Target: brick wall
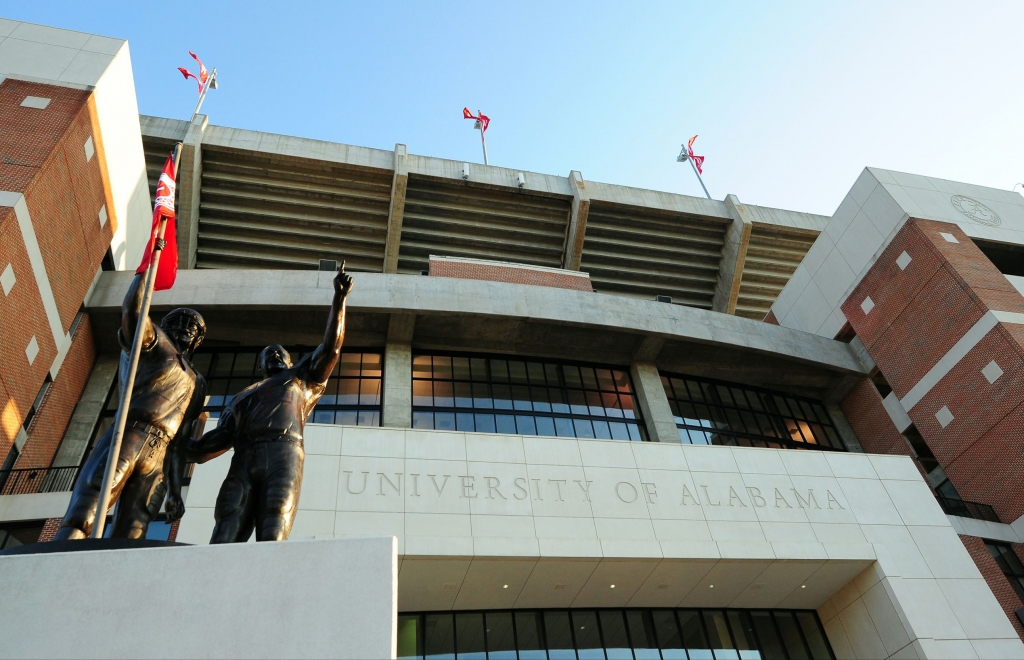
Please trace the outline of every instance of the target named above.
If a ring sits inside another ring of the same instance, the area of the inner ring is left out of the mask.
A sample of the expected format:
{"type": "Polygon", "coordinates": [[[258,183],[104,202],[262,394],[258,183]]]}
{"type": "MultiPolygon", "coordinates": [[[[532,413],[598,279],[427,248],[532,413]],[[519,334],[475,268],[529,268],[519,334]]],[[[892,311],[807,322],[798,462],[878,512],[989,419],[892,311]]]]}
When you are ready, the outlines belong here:
{"type": "Polygon", "coordinates": [[[15,468],[46,467],[50,466],[60,444],[73,412],[91,373],[96,357],[95,343],[89,315],[84,315],[75,332],[73,341],[59,374],[49,388],[28,430],[28,439],[15,468]]]}
{"type": "Polygon", "coordinates": [[[431,258],[429,262],[429,276],[483,280],[588,291],[594,291],[589,276],[573,271],[533,267],[518,264],[472,260],[441,259],[431,258]]]}
{"type": "Polygon", "coordinates": [[[775,325],[780,325],[775,315],[773,310],[770,310],[766,316],[763,320],[764,322],[775,325]]]}
{"type": "Polygon", "coordinates": [[[912,456],[911,448],[896,428],[882,404],[882,398],[870,380],[866,378],[860,381],[840,405],[844,415],[852,428],[865,452],[870,453],[902,455],[912,456]]]}
{"type": "Polygon", "coordinates": [[[43,528],[37,542],[47,542],[52,541],[60,527],[63,518],[50,518],[45,521],[43,528]]]}
{"type": "MultiPolygon", "coordinates": [[[[961,535],[961,539],[999,603],[1020,637],[1024,640],[1024,628],[1014,612],[1023,605],[1017,594],[980,538],[961,535]]],[[[1020,546],[1014,543],[1014,551],[1020,556],[1020,546]]]]}

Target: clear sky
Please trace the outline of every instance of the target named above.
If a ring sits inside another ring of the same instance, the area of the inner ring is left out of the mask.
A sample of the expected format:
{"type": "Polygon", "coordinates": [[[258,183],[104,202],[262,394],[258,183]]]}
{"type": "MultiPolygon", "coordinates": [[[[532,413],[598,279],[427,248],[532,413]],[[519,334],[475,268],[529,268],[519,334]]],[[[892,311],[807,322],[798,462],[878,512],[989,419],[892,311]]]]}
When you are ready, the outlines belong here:
{"type": "Polygon", "coordinates": [[[195,67],[186,52],[190,47],[219,72],[221,88],[212,92],[204,107],[212,123],[387,149],[401,141],[412,153],[480,162],[479,137],[460,113],[465,104],[492,117],[487,146],[492,165],[563,175],[576,168],[586,179],[698,195],[702,193],[688,165],[674,162],[682,141],[698,133],[697,153],[705,155],[705,182],[715,199],[733,193],[746,202],[830,215],[866,164],[1008,189],[1024,179],[1024,3],[996,2],[642,2],[298,2],[84,2],[0,0],[0,16],[129,39],[141,113],[187,119],[195,103],[195,83],[182,80],[176,66],[195,67]]]}

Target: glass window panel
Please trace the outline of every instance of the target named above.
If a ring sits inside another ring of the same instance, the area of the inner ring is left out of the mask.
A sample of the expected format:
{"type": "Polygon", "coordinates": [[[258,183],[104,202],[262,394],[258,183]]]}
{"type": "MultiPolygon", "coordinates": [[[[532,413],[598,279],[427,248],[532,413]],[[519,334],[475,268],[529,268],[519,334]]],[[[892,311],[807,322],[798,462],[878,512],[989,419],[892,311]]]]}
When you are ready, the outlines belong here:
{"type": "Polygon", "coordinates": [[[598,384],[594,369],[589,367],[580,367],[579,371],[580,371],[582,381],[584,389],[594,390],[598,389],[598,384]]]}
{"type": "Polygon", "coordinates": [[[637,424],[627,424],[627,428],[631,441],[643,441],[643,434],[640,428],[637,424]]]}
{"type": "Polygon", "coordinates": [[[192,358],[191,363],[196,371],[202,374],[210,374],[210,366],[213,356],[211,353],[197,353],[192,358]]]}
{"type": "Polygon", "coordinates": [[[223,352],[217,355],[209,375],[213,377],[226,377],[231,375],[234,358],[234,353],[223,352]]]}
{"type": "Polygon", "coordinates": [[[232,378],[229,382],[227,390],[227,394],[233,395],[238,393],[251,384],[251,380],[247,377],[245,378],[232,378]]]}
{"type": "Polygon", "coordinates": [[[736,387],[731,387],[730,389],[734,403],[738,408],[745,409],[750,409],[744,390],[736,387]]]}
{"type": "Polygon", "coordinates": [[[576,366],[568,365],[563,365],[562,368],[565,384],[568,388],[582,388],[583,384],[579,374],[579,370],[576,366]]]}
{"type": "Polygon", "coordinates": [[[490,389],[488,384],[484,383],[472,383],[473,407],[483,409],[489,409],[493,408],[493,401],[490,396],[490,389]]]}
{"type": "Polygon", "coordinates": [[[433,374],[432,367],[432,362],[430,356],[415,356],[413,359],[413,378],[431,378],[433,374]]]}
{"type": "Polygon", "coordinates": [[[516,421],[517,433],[524,435],[537,435],[536,423],[532,416],[516,415],[516,421]]]}
{"type": "Polygon", "coordinates": [[[488,381],[487,364],[487,360],[480,358],[471,358],[470,360],[471,376],[473,381],[488,381]]]}
{"type": "Polygon", "coordinates": [[[432,360],[433,364],[433,377],[441,379],[451,379],[452,377],[451,358],[446,356],[433,356],[432,360]]]}
{"type": "Polygon", "coordinates": [[[457,660],[486,660],[483,618],[483,613],[460,613],[455,615],[456,653],[457,660]]]}
{"type": "Polygon", "coordinates": [[[729,407],[736,407],[737,404],[734,401],[730,390],[728,386],[718,385],[716,387],[719,398],[722,404],[729,407]]]}
{"type": "Polygon", "coordinates": [[[585,393],[580,390],[568,390],[566,393],[571,413],[577,415],[589,415],[589,410],[586,402],[585,393]]]}
{"type": "Polygon", "coordinates": [[[757,647],[757,640],[749,613],[744,611],[731,610],[727,614],[733,638],[740,655],[741,660],[757,660],[761,657],[757,647]]]}
{"type": "Polygon", "coordinates": [[[544,613],[544,625],[547,641],[547,647],[550,660],[576,660],[576,653],[574,648],[573,639],[568,611],[550,611],[544,613]]]}
{"type": "Polygon", "coordinates": [[[378,378],[382,377],[382,355],[375,353],[362,353],[362,360],[361,375],[364,377],[371,377],[378,378]]]}
{"type": "Polygon", "coordinates": [[[764,660],[787,660],[786,654],[769,611],[754,611],[749,613],[752,619],[764,660]]]}
{"type": "Polygon", "coordinates": [[[626,371],[614,370],[613,369],[612,373],[615,389],[621,392],[626,392],[630,391],[630,382],[626,371]]]}
{"type": "Polygon", "coordinates": [[[243,376],[247,378],[253,377],[256,373],[256,364],[257,354],[254,352],[247,352],[243,353],[236,353],[232,370],[232,374],[236,376],[243,376]]]}
{"type": "Polygon", "coordinates": [[[596,612],[583,610],[571,610],[573,629],[579,660],[604,660],[605,657],[598,627],[596,612]]]}
{"type": "Polygon", "coordinates": [[[475,430],[474,417],[473,413],[460,413],[456,413],[456,430],[461,431],[466,431],[471,432],[475,430]]]}
{"type": "Polygon", "coordinates": [[[337,373],[342,376],[357,377],[361,375],[361,354],[357,353],[342,353],[339,362],[337,373]]]}
{"type": "Polygon", "coordinates": [[[600,393],[595,391],[587,391],[585,393],[590,415],[599,416],[604,416],[604,410],[603,401],[600,393]]]}
{"type": "MultiPolygon", "coordinates": [[[[343,378],[338,380],[338,392],[336,401],[338,405],[357,405],[359,397],[359,379],[343,378]]],[[[426,383],[429,387],[429,382],[426,383]]]]}
{"type": "Polygon", "coordinates": [[[486,612],[485,617],[486,643],[488,660],[516,660],[515,642],[511,612],[486,612]]]}
{"type": "Polygon", "coordinates": [[[576,437],[581,438],[595,438],[593,427],[591,420],[583,419],[575,419],[573,422],[576,433],[576,437]]]}
{"type": "Polygon", "coordinates": [[[514,384],[528,384],[526,366],[525,362],[517,361],[509,361],[508,365],[510,381],[514,384]]]}
{"type": "Polygon", "coordinates": [[[413,380],[413,406],[433,406],[432,389],[432,382],[427,380],[413,380]]]}
{"type": "Polygon", "coordinates": [[[530,396],[533,403],[533,410],[540,412],[551,412],[551,405],[548,399],[548,389],[545,387],[540,387],[534,386],[530,388],[530,396]]]}
{"type": "Polygon", "coordinates": [[[453,617],[449,612],[440,614],[426,614],[424,625],[424,652],[426,660],[454,660],[455,644],[453,622],[453,617]]]}
{"type": "Polygon", "coordinates": [[[358,426],[380,426],[380,410],[361,410],[359,413],[359,417],[358,426]]]}
{"type": "Polygon", "coordinates": [[[472,385],[467,382],[457,382],[453,384],[455,403],[455,407],[460,408],[468,408],[473,407],[472,385]]]}
{"type": "Polygon", "coordinates": [[[628,440],[630,439],[627,425],[621,422],[609,422],[608,424],[612,439],[619,440],[628,440]]]}
{"type": "Polygon", "coordinates": [[[475,426],[477,432],[492,433],[496,432],[495,422],[495,418],[493,414],[483,414],[477,413],[475,416],[475,426]]]}
{"type": "Polygon", "coordinates": [[[314,409],[312,422],[319,424],[334,424],[334,411],[328,410],[314,409]]]}
{"type": "Polygon", "coordinates": [[[688,430],[682,428],[678,428],[677,431],[681,442],[687,444],[692,444],[690,438],[688,430]]]}
{"type": "Polygon", "coordinates": [[[467,381],[471,379],[470,370],[469,358],[465,357],[453,357],[452,362],[453,378],[456,380],[465,380],[467,381]]]}
{"type": "Polygon", "coordinates": [[[438,430],[456,430],[455,421],[455,414],[452,412],[439,412],[441,411],[435,413],[434,418],[434,428],[438,430]]]}
{"type": "Polygon", "coordinates": [[[575,431],[573,425],[572,420],[568,418],[555,418],[555,423],[556,435],[560,437],[575,437],[575,431]]]}
{"type": "Polygon", "coordinates": [[[593,425],[595,436],[599,439],[612,439],[608,421],[594,420],[593,425]]]}
{"type": "Polygon", "coordinates": [[[544,642],[542,634],[542,615],[538,612],[531,612],[515,611],[515,625],[516,639],[518,648],[519,660],[546,660],[547,654],[545,649],[547,645],[544,642]]]}
{"type": "MultiPolygon", "coordinates": [[[[601,396],[605,414],[610,417],[622,418],[624,414],[621,408],[621,404],[619,400],[619,395],[615,393],[603,393],[601,396]]],[[[670,404],[674,404],[674,401],[670,401],[670,404]]]]}
{"type": "Polygon", "coordinates": [[[813,405],[807,401],[801,400],[799,402],[803,417],[809,421],[818,421],[817,417],[813,409],[813,405]]]}
{"type": "Polygon", "coordinates": [[[760,393],[753,391],[747,391],[747,400],[751,408],[756,411],[764,411],[766,410],[760,393]]]}
{"type": "Polygon", "coordinates": [[[537,417],[535,419],[536,423],[537,435],[542,436],[554,436],[556,435],[554,419],[547,417],[537,417]]]}
{"type": "Polygon", "coordinates": [[[728,423],[728,428],[736,431],[743,432],[747,430],[745,425],[742,420],[739,411],[731,409],[724,409],[728,423]]]}
{"type": "Polygon", "coordinates": [[[610,369],[595,369],[595,373],[597,378],[597,383],[600,390],[605,391],[615,391],[615,383],[610,369]]]}
{"type": "Polygon", "coordinates": [[[702,613],[709,643],[714,655],[715,660],[739,660],[739,655],[733,643],[724,611],[704,610],[702,613]]]}
{"type": "Polygon", "coordinates": [[[565,394],[562,390],[553,388],[548,388],[548,397],[552,407],[552,412],[566,414],[570,413],[570,408],[566,400],[565,394]]]}
{"type": "Polygon", "coordinates": [[[546,378],[544,372],[544,366],[542,363],[530,362],[527,365],[528,378],[530,383],[534,385],[546,385],[546,378]]]}
{"type": "Polygon", "coordinates": [[[513,409],[511,390],[508,385],[496,384],[492,386],[494,406],[497,409],[504,409],[509,410],[513,409]]]}
{"type": "Polygon", "coordinates": [[[819,624],[817,618],[812,612],[797,612],[796,616],[810,651],[811,657],[815,660],[831,660],[832,656],[819,624]]]}
{"type": "Polygon", "coordinates": [[[654,633],[650,612],[646,611],[636,611],[632,610],[626,612],[626,617],[629,634],[634,654],[635,660],[660,660],[661,656],[658,650],[658,645],[654,633]]]}
{"type": "Polygon", "coordinates": [[[420,615],[399,615],[397,621],[397,659],[402,660],[418,660],[422,658],[423,652],[420,642],[420,615]]]}
{"type": "Polygon", "coordinates": [[[603,643],[608,660],[633,660],[633,655],[626,630],[624,614],[621,610],[606,610],[599,613],[603,643]]]}
{"type": "Polygon", "coordinates": [[[556,387],[560,385],[558,373],[558,366],[547,362],[544,366],[546,382],[549,386],[556,387]]]}
{"type": "Polygon", "coordinates": [[[628,394],[620,394],[620,399],[624,417],[628,419],[637,419],[640,417],[636,412],[636,407],[635,398],[628,394]]]}
{"type": "Polygon", "coordinates": [[[516,429],[515,418],[511,415],[495,415],[496,432],[506,434],[516,434],[516,429]]]}
{"type": "Polygon", "coordinates": [[[359,381],[360,385],[360,390],[359,399],[360,405],[367,406],[365,405],[376,406],[380,404],[380,380],[375,378],[364,378],[359,381]]]}
{"type": "Polygon", "coordinates": [[[679,632],[674,612],[670,610],[653,610],[651,615],[659,644],[664,660],[686,660],[687,656],[682,644],[682,639],[679,632]]]}
{"type": "Polygon", "coordinates": [[[714,660],[706,637],[699,611],[687,610],[679,610],[678,614],[684,645],[689,655],[690,660],[714,660]]]}
{"type": "Polygon", "coordinates": [[[438,407],[454,407],[454,402],[453,383],[449,381],[434,381],[434,405],[438,407]]]}
{"type": "Polygon", "coordinates": [[[491,377],[493,382],[508,382],[509,375],[508,372],[508,364],[506,360],[493,359],[488,362],[490,363],[491,377]]]}
{"type": "MultiPolygon", "coordinates": [[[[336,411],[334,424],[347,425],[358,425],[358,416],[359,412],[356,410],[347,410],[343,411],[336,411]]],[[[432,428],[432,416],[431,419],[431,426],[427,428],[432,428]]]]}
{"type": "Polygon", "coordinates": [[[335,405],[337,400],[338,378],[331,378],[326,384],[324,392],[319,401],[318,404],[324,406],[331,405],[335,405]]]}
{"type": "Polygon", "coordinates": [[[809,660],[810,657],[795,619],[792,613],[776,611],[774,613],[775,619],[783,640],[787,651],[791,660],[809,660]]]}

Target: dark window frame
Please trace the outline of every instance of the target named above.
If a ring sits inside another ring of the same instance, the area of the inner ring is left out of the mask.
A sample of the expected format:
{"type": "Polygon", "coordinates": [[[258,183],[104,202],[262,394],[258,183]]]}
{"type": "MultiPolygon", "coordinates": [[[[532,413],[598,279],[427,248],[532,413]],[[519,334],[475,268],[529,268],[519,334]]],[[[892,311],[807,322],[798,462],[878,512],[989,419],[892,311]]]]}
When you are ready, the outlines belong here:
{"type": "Polygon", "coordinates": [[[504,354],[419,350],[412,353],[412,385],[413,391],[412,428],[554,437],[648,441],[648,434],[640,408],[638,395],[627,366],[504,354]],[[450,376],[438,375],[433,358],[467,360],[468,377],[456,376],[453,365],[450,376]],[[507,369],[510,363],[522,363],[526,369],[526,383],[513,382],[511,374],[503,379],[493,372],[493,361],[504,362],[507,369]],[[594,386],[590,386],[581,371],[578,387],[566,380],[566,368],[594,369],[594,386]],[[452,405],[437,405],[436,383],[452,384],[452,405]],[[417,404],[418,390],[417,383],[431,382],[431,405],[417,404]],[[512,392],[512,388],[525,388],[531,391],[529,399],[530,409],[516,407],[520,401],[512,392]],[[430,377],[417,376],[418,360],[431,357],[430,377]],[[477,428],[479,416],[495,416],[495,430],[477,428]],[[498,428],[497,415],[514,418],[515,430],[498,428]],[[452,426],[438,428],[436,413],[452,415],[452,426]],[[576,421],[589,423],[594,435],[580,434],[576,421]],[[538,419],[551,420],[552,433],[542,432],[537,423],[538,419]],[[473,367],[473,361],[482,362],[486,375],[479,379],[473,367]],[[509,388],[508,400],[495,394],[495,386],[509,388]],[[530,373],[531,366],[537,365],[544,382],[534,382],[535,375],[530,373]],[[469,386],[469,397],[457,395],[456,385],[469,386]],[[519,430],[520,418],[532,418],[532,433],[524,420],[524,430],[519,430]],[[583,400],[571,404],[569,392],[583,394],[583,400]],[[486,396],[476,397],[475,386],[486,387],[486,396]],[[604,405],[613,395],[617,398],[611,408],[604,405]],[[497,400],[510,402],[511,407],[498,407],[497,400]],[[475,405],[477,400],[490,400],[490,405],[475,405]],[[459,405],[459,399],[473,399],[468,405],[459,405]],[[608,372],[609,376],[603,379],[597,374],[598,370],[608,372]],[[608,425],[608,436],[596,423],[608,425]],[[566,422],[573,428],[572,434],[566,433],[566,422]],[[624,404],[623,395],[629,396],[629,405],[624,404]],[[555,405],[564,407],[569,410],[555,410],[555,405]],[[594,413],[595,408],[603,410],[604,414],[594,413]],[[535,397],[543,389],[545,397],[535,397]],[[427,426],[426,415],[432,416],[427,426]],[[615,373],[622,374],[617,382],[615,373]],[[614,409],[622,413],[608,413],[614,409]],[[473,428],[466,428],[471,420],[473,428]],[[587,408],[585,413],[577,408],[587,408]],[[561,401],[550,400],[560,397],[561,401]]]}
{"type": "Polygon", "coordinates": [[[663,372],[661,378],[682,443],[687,444],[709,444],[834,451],[848,451],[830,414],[822,402],[794,394],[715,379],[675,373],[663,372]],[[681,381],[686,393],[680,395],[676,381],[681,381]],[[693,409],[693,418],[686,414],[693,409]],[[747,426],[754,426],[758,431],[753,431],[747,426]]]}
{"type": "Polygon", "coordinates": [[[1010,543],[987,539],[983,539],[985,546],[1022,602],[1024,604],[1024,563],[1017,554],[1010,543]],[[1007,561],[1007,555],[1013,559],[1007,561]]]}

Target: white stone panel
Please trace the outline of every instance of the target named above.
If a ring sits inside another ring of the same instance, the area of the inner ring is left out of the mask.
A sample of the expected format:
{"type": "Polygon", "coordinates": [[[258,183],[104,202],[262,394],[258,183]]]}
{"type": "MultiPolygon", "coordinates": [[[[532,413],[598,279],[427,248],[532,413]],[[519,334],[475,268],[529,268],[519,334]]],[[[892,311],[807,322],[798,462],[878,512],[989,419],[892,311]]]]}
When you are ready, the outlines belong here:
{"type": "Polygon", "coordinates": [[[0,287],[3,291],[5,296],[9,295],[16,281],[16,276],[12,264],[9,263],[0,275],[0,287]]]}

